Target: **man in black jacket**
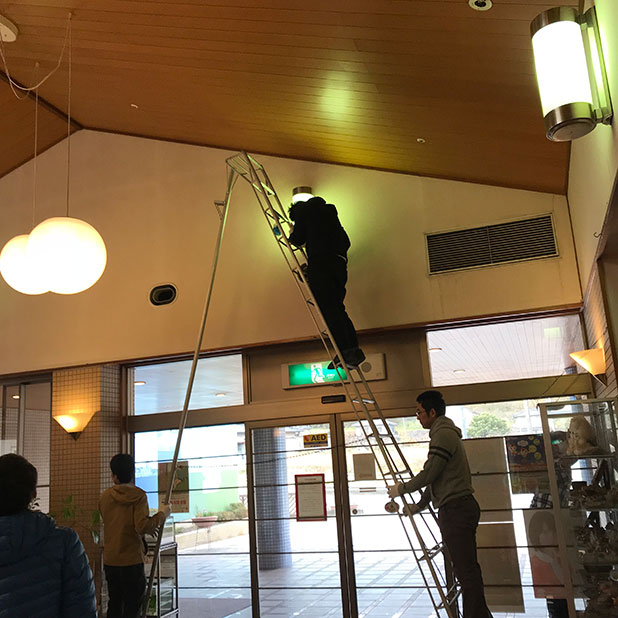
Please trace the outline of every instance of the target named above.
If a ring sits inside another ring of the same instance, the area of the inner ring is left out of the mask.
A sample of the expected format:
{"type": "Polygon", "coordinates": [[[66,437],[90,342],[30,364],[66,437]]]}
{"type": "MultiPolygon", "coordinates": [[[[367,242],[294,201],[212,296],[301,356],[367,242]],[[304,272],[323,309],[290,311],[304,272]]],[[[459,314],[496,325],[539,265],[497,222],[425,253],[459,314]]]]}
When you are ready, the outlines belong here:
{"type": "MultiPolygon", "coordinates": [[[[357,367],[365,359],[365,355],[359,347],[355,329],[345,309],[344,300],[346,294],[347,270],[347,252],[350,246],[350,241],[338,218],[337,211],[334,205],[326,203],[324,199],[316,196],[304,202],[298,202],[290,207],[290,217],[295,225],[289,239],[295,246],[305,245],[308,260],[307,267],[307,280],[328,327],[348,367],[357,367]]],[[[334,360],[339,365],[339,360],[334,360]]]]}

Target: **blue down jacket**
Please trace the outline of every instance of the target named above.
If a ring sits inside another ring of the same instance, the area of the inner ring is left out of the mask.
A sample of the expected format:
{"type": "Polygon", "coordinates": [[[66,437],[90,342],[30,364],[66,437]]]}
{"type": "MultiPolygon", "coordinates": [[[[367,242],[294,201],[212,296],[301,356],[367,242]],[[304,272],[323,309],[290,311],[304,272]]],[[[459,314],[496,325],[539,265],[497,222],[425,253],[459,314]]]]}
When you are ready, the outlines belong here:
{"type": "Polygon", "coordinates": [[[57,526],[55,520],[39,512],[27,511],[14,515],[0,517],[0,618],[96,618],[97,614],[92,574],[83,546],[76,533],[71,529],[57,526]]]}

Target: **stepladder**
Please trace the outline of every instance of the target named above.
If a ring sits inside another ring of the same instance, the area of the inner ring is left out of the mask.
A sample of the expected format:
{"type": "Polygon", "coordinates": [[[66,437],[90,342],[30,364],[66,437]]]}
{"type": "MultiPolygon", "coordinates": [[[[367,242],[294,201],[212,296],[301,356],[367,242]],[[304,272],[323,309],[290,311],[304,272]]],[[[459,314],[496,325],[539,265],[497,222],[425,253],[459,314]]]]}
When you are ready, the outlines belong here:
{"type": "MultiPolygon", "coordinates": [[[[315,298],[307,274],[307,256],[303,247],[294,246],[289,239],[293,224],[263,166],[252,156],[243,151],[228,158],[228,193],[224,202],[217,202],[220,216],[222,204],[229,204],[231,191],[238,176],[250,184],[274,239],[297,286],[330,361],[343,356],[315,298]]],[[[459,588],[455,580],[447,550],[440,537],[436,514],[430,509],[414,515],[411,509],[414,502],[409,495],[399,497],[401,506],[393,501],[386,505],[386,511],[397,514],[417,566],[416,573],[427,592],[436,616],[459,618],[459,588]]],[[[388,487],[409,480],[414,477],[405,455],[406,448],[399,443],[392,427],[380,407],[363,372],[363,363],[355,367],[335,366],[339,380],[361,429],[365,446],[373,455],[377,470],[388,487]]]]}

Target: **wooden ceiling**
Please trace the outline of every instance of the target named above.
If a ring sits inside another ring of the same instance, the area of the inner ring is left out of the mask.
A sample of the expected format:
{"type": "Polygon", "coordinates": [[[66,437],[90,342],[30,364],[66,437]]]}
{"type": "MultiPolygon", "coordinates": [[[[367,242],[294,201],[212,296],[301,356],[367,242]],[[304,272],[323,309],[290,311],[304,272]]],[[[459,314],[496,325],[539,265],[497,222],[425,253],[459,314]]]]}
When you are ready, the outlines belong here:
{"type": "MultiPolygon", "coordinates": [[[[61,53],[69,11],[72,15],[72,116],[84,128],[319,161],[558,193],[566,192],[569,146],[545,140],[530,43],[529,22],[540,12],[555,4],[533,0],[494,0],[491,11],[473,11],[466,0],[311,0],[22,0],[0,3],[0,12],[17,24],[20,32],[17,42],[3,45],[10,73],[21,84],[32,85],[35,62],[40,62],[39,75],[52,69],[61,53]]],[[[0,82],[2,146],[0,153],[0,174],[5,174],[33,156],[33,100],[17,101],[6,82],[0,82]]],[[[66,136],[68,74],[66,58],[60,68],[40,89],[40,96],[61,114],[46,107],[40,111],[39,149],[50,146],[66,136]]],[[[577,6],[577,0],[561,0],[562,5],[577,6]]]]}

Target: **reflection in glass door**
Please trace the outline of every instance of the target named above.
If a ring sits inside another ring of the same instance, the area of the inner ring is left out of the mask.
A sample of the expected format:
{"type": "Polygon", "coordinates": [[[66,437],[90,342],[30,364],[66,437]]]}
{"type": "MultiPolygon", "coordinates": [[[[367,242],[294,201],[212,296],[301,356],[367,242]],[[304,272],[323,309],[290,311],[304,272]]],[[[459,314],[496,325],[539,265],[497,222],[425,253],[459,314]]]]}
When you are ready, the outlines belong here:
{"type": "Polygon", "coordinates": [[[278,616],[329,617],[343,617],[339,543],[333,464],[333,437],[329,423],[316,423],[273,427],[263,426],[251,428],[251,447],[256,539],[257,548],[254,565],[257,576],[254,586],[258,589],[259,615],[263,618],[278,616]],[[296,475],[313,475],[309,480],[320,485],[323,474],[323,487],[309,487],[309,495],[300,493],[303,504],[297,504],[296,475]],[[325,497],[325,518],[319,519],[321,495],[325,497]],[[303,513],[311,519],[303,520],[303,513]],[[306,512],[302,506],[310,506],[306,512]]]}

